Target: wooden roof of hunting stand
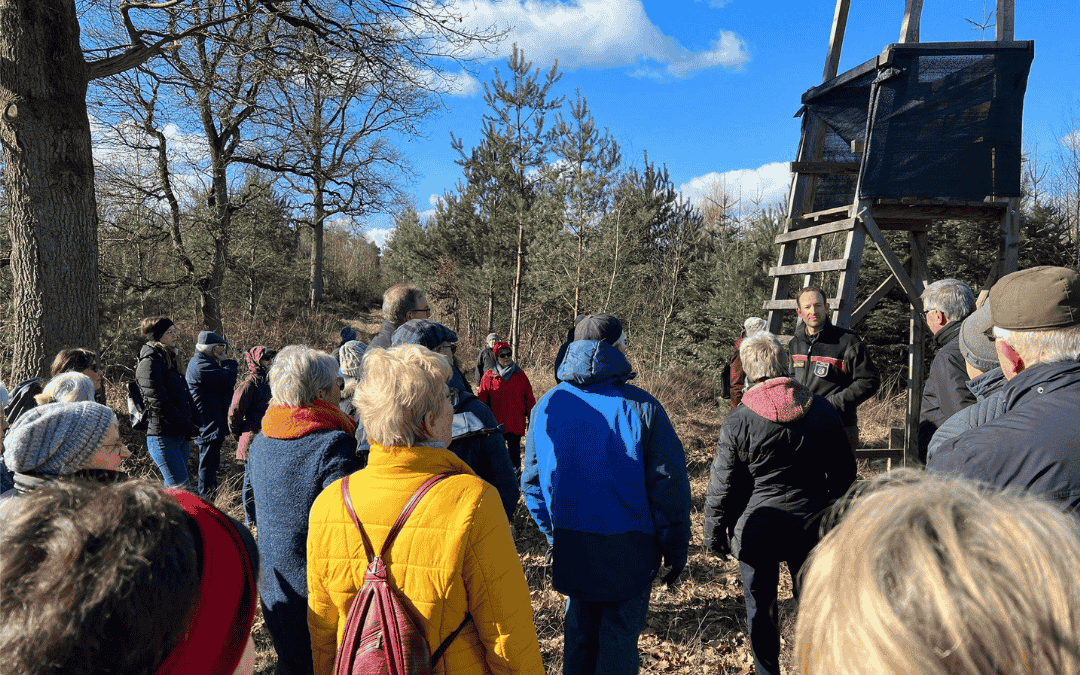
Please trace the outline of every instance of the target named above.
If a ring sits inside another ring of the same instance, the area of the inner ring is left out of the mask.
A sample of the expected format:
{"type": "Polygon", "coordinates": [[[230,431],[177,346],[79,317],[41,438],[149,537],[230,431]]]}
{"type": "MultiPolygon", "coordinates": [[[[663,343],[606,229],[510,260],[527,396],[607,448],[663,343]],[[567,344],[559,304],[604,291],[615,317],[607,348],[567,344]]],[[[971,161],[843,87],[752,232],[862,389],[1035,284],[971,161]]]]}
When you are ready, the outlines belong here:
{"type": "Polygon", "coordinates": [[[784,231],[775,238],[779,249],[771,299],[766,303],[768,331],[781,334],[784,316],[797,308],[793,294],[817,277],[828,295],[834,324],[849,328],[862,320],[889,291],[899,284],[910,300],[907,420],[902,442],[895,432],[889,450],[859,450],[859,458],[898,457],[905,463],[917,456],[919,409],[922,393],[925,331],[920,296],[927,284],[927,231],[931,219],[953,219],[1000,222],[1001,234],[997,263],[987,273],[987,284],[1016,269],[1019,223],[1022,106],[1035,43],[1013,40],[1013,0],[997,0],[996,41],[918,43],[922,0],[907,0],[898,43],[887,45],[881,54],[842,74],[836,74],[851,0],[837,0],[822,84],[808,90],[802,97],[802,129],[797,161],[790,163],[793,177],[784,231]],[[858,273],[867,237],[879,251],[892,275],[856,307],[858,273]],[[882,230],[907,230],[909,249],[903,259],[884,238],[882,230]]]}

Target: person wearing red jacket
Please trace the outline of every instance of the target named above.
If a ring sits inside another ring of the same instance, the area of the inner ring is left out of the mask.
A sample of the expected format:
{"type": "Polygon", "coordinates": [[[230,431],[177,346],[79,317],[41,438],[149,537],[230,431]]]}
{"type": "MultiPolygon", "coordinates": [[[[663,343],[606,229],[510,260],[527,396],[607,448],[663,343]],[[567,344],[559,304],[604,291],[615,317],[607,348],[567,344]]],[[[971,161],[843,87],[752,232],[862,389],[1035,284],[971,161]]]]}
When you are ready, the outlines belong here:
{"type": "Polygon", "coordinates": [[[504,435],[512,463],[516,471],[520,471],[521,463],[520,442],[526,431],[526,422],[535,403],[534,393],[529,379],[512,358],[511,348],[507,342],[496,342],[493,348],[497,360],[496,366],[483,374],[477,394],[478,398],[490,407],[497,421],[505,428],[504,435]]]}

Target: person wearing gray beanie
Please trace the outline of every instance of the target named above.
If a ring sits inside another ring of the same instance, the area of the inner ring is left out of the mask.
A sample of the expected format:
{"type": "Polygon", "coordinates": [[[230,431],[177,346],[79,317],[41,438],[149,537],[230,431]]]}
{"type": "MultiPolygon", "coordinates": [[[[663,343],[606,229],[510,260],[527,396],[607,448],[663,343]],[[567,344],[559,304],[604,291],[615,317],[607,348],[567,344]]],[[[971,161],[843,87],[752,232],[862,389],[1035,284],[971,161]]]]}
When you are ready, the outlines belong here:
{"type": "Polygon", "coordinates": [[[353,402],[353,395],[358,385],[363,380],[363,358],[367,349],[367,345],[354,339],[346,342],[341,346],[338,354],[339,372],[344,381],[339,408],[360,425],[359,413],[353,402]]]}
{"type": "MultiPolygon", "coordinates": [[[[14,494],[24,494],[58,478],[92,470],[105,470],[107,474],[99,476],[91,472],[87,476],[113,479],[123,477],[118,472],[123,459],[131,455],[120,440],[116,416],[110,408],[94,402],[83,401],[72,403],[52,403],[38,406],[24,413],[8,431],[4,439],[4,461],[15,474],[15,489],[4,494],[5,500],[14,494]]],[[[10,507],[5,503],[0,512],[7,514],[10,507]]]]}

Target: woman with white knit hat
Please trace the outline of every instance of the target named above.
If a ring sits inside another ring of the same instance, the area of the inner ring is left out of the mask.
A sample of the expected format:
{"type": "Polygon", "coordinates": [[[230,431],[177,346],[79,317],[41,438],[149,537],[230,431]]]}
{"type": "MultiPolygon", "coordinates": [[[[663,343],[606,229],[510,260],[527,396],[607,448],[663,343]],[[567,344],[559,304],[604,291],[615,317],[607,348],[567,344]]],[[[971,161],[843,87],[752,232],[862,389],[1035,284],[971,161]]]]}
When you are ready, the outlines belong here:
{"type": "Polygon", "coordinates": [[[17,497],[62,477],[75,476],[109,481],[124,477],[119,471],[121,463],[130,453],[120,438],[116,416],[109,408],[94,402],[83,401],[74,403],[51,403],[33,408],[24,413],[8,431],[4,439],[4,462],[14,472],[15,488],[0,496],[0,523],[17,512],[17,497]]]}

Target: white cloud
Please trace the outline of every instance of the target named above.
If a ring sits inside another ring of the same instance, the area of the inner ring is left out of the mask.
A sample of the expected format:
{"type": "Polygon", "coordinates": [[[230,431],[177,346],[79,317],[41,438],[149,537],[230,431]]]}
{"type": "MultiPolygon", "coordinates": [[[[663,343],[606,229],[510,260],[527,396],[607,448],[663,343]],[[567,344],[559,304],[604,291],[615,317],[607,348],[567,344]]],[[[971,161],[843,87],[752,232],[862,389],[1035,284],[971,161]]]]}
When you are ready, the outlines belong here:
{"type": "Polygon", "coordinates": [[[514,42],[524,50],[526,58],[542,68],[558,59],[560,68],[570,70],[583,67],[600,68],[632,67],[631,75],[652,77],[688,77],[704,69],[719,67],[737,70],[750,58],[740,37],[731,31],[721,30],[708,50],[692,51],[661,31],[649,18],[640,0],[573,0],[564,3],[553,0],[476,0],[464,7],[467,22],[477,28],[492,25],[509,28],[509,34],[499,46],[497,54],[475,51],[472,56],[485,60],[506,58],[514,42]]]}
{"type": "Polygon", "coordinates": [[[428,200],[429,204],[433,207],[437,207],[443,198],[441,194],[434,193],[429,196],[428,200]]]}
{"type": "Polygon", "coordinates": [[[680,193],[693,204],[701,204],[704,196],[710,188],[718,183],[724,186],[732,196],[740,200],[741,208],[746,209],[753,208],[755,200],[763,207],[785,203],[788,195],[791,177],[788,163],[773,162],[754,169],[738,169],[721,173],[713,172],[694,178],[678,187],[680,193]]]}
{"type": "Polygon", "coordinates": [[[380,250],[385,249],[386,240],[394,228],[369,228],[364,234],[373,242],[378,246],[380,250]]]}
{"type": "Polygon", "coordinates": [[[478,95],[482,90],[482,85],[478,80],[466,71],[461,71],[456,73],[444,73],[443,77],[446,83],[446,92],[450,95],[457,96],[470,97],[478,95]]]}

